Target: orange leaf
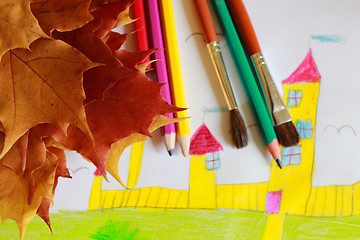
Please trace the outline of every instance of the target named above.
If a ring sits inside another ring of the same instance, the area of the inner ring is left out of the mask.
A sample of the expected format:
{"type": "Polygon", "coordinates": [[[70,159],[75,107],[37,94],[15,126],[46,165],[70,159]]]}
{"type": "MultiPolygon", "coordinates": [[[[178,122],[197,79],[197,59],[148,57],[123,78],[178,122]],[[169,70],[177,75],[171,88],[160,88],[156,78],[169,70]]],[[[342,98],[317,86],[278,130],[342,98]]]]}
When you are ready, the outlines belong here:
{"type": "Polygon", "coordinates": [[[40,27],[36,19],[32,14],[30,8],[30,4],[31,0],[8,0],[0,2],[0,14],[1,26],[0,33],[1,31],[0,44],[0,59],[9,50],[17,48],[28,48],[31,43],[37,39],[43,37],[47,37],[40,27]]]}
{"type": "Polygon", "coordinates": [[[1,178],[0,191],[0,214],[3,222],[7,219],[13,219],[17,224],[20,231],[20,238],[23,239],[25,231],[31,219],[35,216],[36,212],[39,207],[41,202],[44,197],[52,199],[52,191],[57,163],[56,156],[50,153],[47,153],[45,163],[33,173],[34,179],[34,189],[33,200],[30,205],[28,203],[29,185],[27,175],[28,173],[25,171],[24,175],[18,175],[13,170],[3,166],[0,166],[0,174],[1,178]]]}
{"type": "MultiPolygon", "coordinates": [[[[56,155],[58,160],[58,164],[56,169],[55,178],[52,191],[52,196],[54,196],[56,187],[57,187],[58,182],[58,178],[61,177],[71,178],[68,168],[66,166],[66,159],[65,155],[64,150],[52,147],[48,147],[47,150],[56,155]]],[[[37,214],[43,219],[50,229],[52,231],[50,222],[49,209],[52,203],[51,199],[44,197],[37,211],[37,214]]]]}
{"type": "Polygon", "coordinates": [[[42,139],[44,137],[48,137],[60,129],[54,127],[50,128],[51,125],[41,124],[31,129],[24,135],[20,138],[0,161],[0,165],[1,165],[10,169],[20,176],[26,175],[26,179],[28,184],[29,184],[28,189],[28,203],[31,204],[34,191],[34,186],[35,182],[33,174],[38,169],[44,164],[46,155],[46,149],[45,144],[42,139]]]}
{"type": "Polygon", "coordinates": [[[18,49],[12,50],[5,54],[1,62],[0,69],[0,90],[2,93],[0,96],[0,121],[3,125],[6,138],[5,139],[4,148],[0,158],[8,151],[15,142],[31,128],[40,123],[55,123],[66,128],[66,124],[73,124],[83,131],[87,138],[92,139],[90,131],[86,121],[85,113],[82,102],[85,98],[82,85],[82,72],[85,70],[97,65],[91,62],[84,56],[74,48],[60,41],[56,41],[45,39],[39,39],[30,45],[31,51],[24,49],[18,49]]]}
{"type": "Polygon", "coordinates": [[[93,18],[88,9],[90,4],[90,0],[46,0],[48,1],[40,0],[33,0],[31,3],[31,10],[39,22],[40,25],[44,32],[50,36],[51,31],[54,29],[61,31],[69,31],[82,26],[93,19],[93,18]]]}

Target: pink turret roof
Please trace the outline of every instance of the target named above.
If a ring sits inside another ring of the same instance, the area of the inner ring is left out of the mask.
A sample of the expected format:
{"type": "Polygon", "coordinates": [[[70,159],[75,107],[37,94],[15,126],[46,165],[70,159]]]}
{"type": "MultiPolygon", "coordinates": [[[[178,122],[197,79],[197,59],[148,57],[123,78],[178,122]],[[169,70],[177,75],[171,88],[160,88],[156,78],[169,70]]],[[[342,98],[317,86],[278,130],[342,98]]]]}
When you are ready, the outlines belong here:
{"type": "Polygon", "coordinates": [[[214,137],[206,126],[205,124],[202,124],[196,131],[191,138],[189,154],[194,155],[203,155],[209,153],[221,151],[223,150],[223,148],[219,141],[214,137]]]}
{"type": "Polygon", "coordinates": [[[307,55],[299,67],[286,79],[281,82],[284,84],[300,83],[309,82],[316,82],[320,81],[320,77],[321,77],[319,73],[315,62],[313,58],[311,49],[310,49],[307,55]]]}

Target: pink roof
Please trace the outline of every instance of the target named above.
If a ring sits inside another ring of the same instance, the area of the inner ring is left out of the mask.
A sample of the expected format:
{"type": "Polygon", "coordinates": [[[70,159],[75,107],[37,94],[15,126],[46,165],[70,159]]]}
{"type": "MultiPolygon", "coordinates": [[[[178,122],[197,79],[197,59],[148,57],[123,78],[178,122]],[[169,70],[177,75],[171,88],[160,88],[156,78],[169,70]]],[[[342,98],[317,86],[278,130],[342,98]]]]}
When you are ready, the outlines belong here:
{"type": "Polygon", "coordinates": [[[291,75],[291,76],[281,82],[284,84],[301,83],[308,82],[316,82],[320,81],[320,77],[321,77],[319,73],[315,62],[312,56],[312,52],[311,49],[310,49],[305,58],[301,64],[291,75]]]}
{"type": "Polygon", "coordinates": [[[206,126],[205,124],[202,124],[196,131],[191,138],[189,154],[194,155],[203,155],[209,153],[221,151],[223,150],[223,148],[219,141],[214,137],[206,126]]]}

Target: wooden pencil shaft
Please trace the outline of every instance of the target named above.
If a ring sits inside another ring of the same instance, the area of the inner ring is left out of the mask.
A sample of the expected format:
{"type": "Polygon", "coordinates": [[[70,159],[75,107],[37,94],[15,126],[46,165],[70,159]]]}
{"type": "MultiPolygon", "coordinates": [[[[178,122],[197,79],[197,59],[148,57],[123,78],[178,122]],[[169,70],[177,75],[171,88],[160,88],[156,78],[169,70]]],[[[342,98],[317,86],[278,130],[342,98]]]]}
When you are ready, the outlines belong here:
{"type": "MultiPolygon", "coordinates": [[[[178,107],[185,108],[187,107],[186,102],[185,92],[181,68],[181,64],[178,44],[175,23],[174,13],[173,9],[172,0],[159,0],[160,13],[164,40],[165,46],[165,50],[168,70],[172,96],[173,103],[178,107]]],[[[188,155],[190,143],[190,126],[188,116],[188,112],[189,111],[185,110],[174,113],[177,118],[183,118],[185,119],[177,123],[177,132],[178,142],[182,150],[184,156],[188,155]]]]}
{"type": "Polygon", "coordinates": [[[207,44],[208,50],[212,59],[213,64],[217,74],[220,84],[226,100],[228,107],[229,110],[238,109],[237,105],[233,92],[228,74],[226,70],[225,66],[221,52],[218,42],[214,41],[207,44]]]}
{"type": "MultiPolygon", "coordinates": [[[[138,50],[148,50],[149,48],[148,42],[148,38],[146,26],[146,20],[144,6],[143,0],[135,0],[133,5],[134,11],[134,15],[137,20],[135,21],[136,31],[136,37],[138,50]]],[[[150,60],[149,56],[146,61],[150,61],[150,60]]]]}
{"type": "MultiPolygon", "coordinates": [[[[168,78],[168,73],[166,63],[162,33],[159,9],[157,0],[147,0],[145,6],[145,12],[148,18],[148,28],[149,32],[150,44],[152,48],[159,48],[154,54],[154,58],[158,60],[153,65],[155,69],[158,82],[165,84],[161,89],[161,93],[165,100],[170,104],[172,104],[170,89],[168,78]]],[[[169,134],[175,132],[175,124],[171,123],[163,127],[164,131],[163,130],[164,134],[169,134]]],[[[164,115],[165,117],[173,118],[174,114],[173,113],[169,113],[164,115]]],[[[173,146],[174,144],[168,144],[173,146]]]]}

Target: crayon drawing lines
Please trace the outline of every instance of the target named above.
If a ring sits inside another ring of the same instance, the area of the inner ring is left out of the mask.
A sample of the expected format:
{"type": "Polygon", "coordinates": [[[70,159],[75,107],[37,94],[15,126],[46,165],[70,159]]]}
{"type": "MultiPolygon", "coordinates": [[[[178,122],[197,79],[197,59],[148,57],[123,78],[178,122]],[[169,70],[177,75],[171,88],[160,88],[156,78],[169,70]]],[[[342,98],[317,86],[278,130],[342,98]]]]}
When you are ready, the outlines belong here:
{"type": "Polygon", "coordinates": [[[341,35],[330,35],[324,34],[326,35],[312,35],[311,38],[312,40],[316,40],[321,42],[324,43],[346,43],[346,37],[341,35]]]}
{"type": "Polygon", "coordinates": [[[342,130],[349,129],[354,133],[354,136],[357,136],[356,132],[352,126],[348,125],[343,125],[339,127],[337,127],[334,125],[328,125],[324,128],[323,132],[325,132],[330,129],[332,128],[336,130],[338,134],[340,134],[342,130]]]}

